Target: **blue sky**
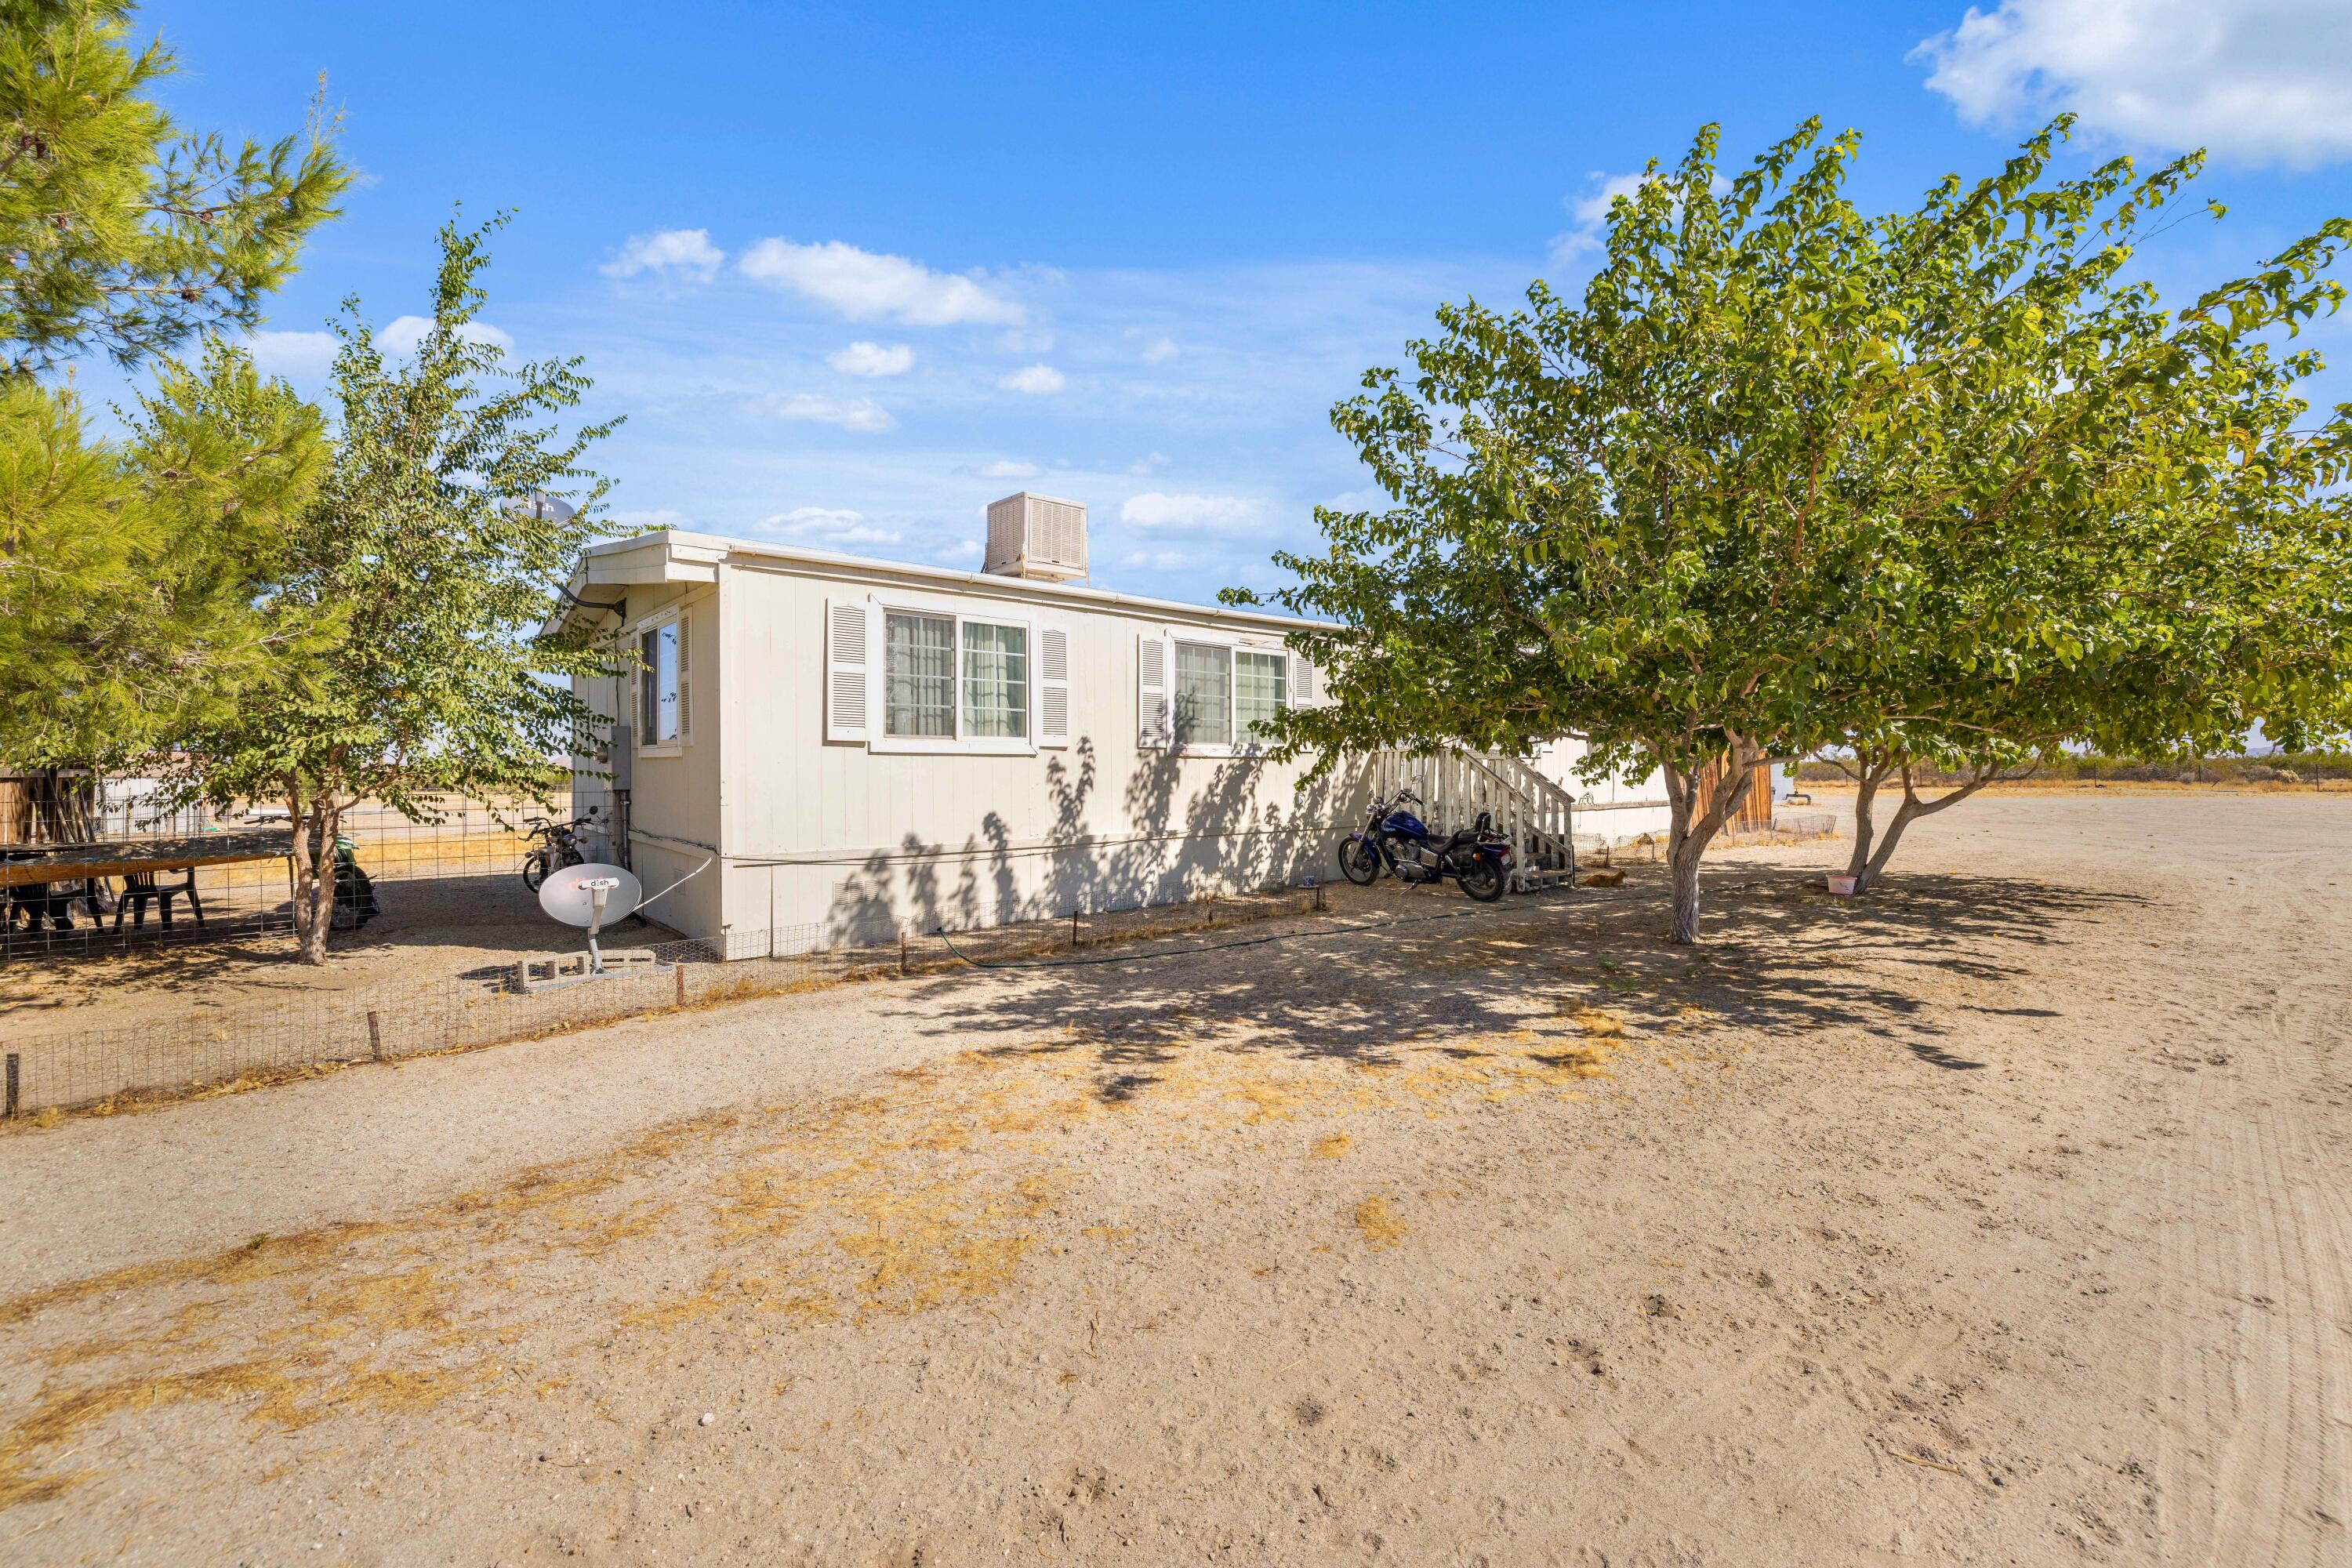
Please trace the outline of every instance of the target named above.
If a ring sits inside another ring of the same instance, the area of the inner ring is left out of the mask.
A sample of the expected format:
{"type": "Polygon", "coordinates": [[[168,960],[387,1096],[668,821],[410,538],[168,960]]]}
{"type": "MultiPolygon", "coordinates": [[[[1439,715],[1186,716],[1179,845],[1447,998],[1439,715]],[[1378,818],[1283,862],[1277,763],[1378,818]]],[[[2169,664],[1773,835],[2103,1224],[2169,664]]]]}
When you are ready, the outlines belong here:
{"type": "MultiPolygon", "coordinates": [[[[2200,188],[2233,209],[2226,226],[2182,225],[2147,253],[2149,273],[2176,290],[2219,280],[2352,205],[2352,7],[2338,0],[2009,0],[1859,5],[835,7],[152,3],[142,14],[184,57],[164,97],[192,126],[269,137],[292,128],[320,72],[363,181],[273,306],[261,355],[307,391],[320,384],[323,320],[351,293],[379,327],[423,307],[440,220],[511,206],[483,317],[526,355],[583,354],[597,386],[585,413],[628,419],[597,455],[620,516],[939,563],[975,565],[986,500],[1027,487],[1088,503],[1097,584],[1186,598],[1271,581],[1270,549],[1311,543],[1316,503],[1362,500],[1365,479],[1327,417],[1368,365],[1395,363],[1442,300],[1511,300],[1538,275],[1574,286],[1606,182],[1676,153],[1708,120],[1743,158],[1810,113],[1865,132],[1855,192],[1868,206],[1904,204],[1947,169],[1979,174],[2050,109],[2081,111],[2080,157],[2209,144],[2216,162],[2200,188]]],[[[2352,320],[2317,334],[2352,371],[2352,320]]]]}

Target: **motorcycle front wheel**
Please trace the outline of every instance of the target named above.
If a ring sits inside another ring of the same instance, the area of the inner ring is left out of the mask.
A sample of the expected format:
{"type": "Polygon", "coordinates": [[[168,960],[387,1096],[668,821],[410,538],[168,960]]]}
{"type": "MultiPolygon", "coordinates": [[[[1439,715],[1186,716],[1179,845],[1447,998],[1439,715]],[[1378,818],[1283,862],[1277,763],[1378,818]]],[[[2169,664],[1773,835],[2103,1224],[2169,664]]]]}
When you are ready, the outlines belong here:
{"type": "Polygon", "coordinates": [[[1499,862],[1492,858],[1478,857],[1474,858],[1460,875],[1459,881],[1465,895],[1474,900],[1490,902],[1500,899],[1506,888],[1506,879],[1499,862]]]}
{"type": "Polygon", "coordinates": [[[543,849],[532,851],[526,858],[522,868],[522,879],[528,889],[537,893],[550,869],[548,853],[543,849]]]}
{"type": "Polygon", "coordinates": [[[1349,881],[1359,886],[1369,886],[1378,879],[1382,868],[1379,851],[1370,841],[1360,837],[1351,837],[1342,843],[1339,850],[1340,869],[1349,881]]]}

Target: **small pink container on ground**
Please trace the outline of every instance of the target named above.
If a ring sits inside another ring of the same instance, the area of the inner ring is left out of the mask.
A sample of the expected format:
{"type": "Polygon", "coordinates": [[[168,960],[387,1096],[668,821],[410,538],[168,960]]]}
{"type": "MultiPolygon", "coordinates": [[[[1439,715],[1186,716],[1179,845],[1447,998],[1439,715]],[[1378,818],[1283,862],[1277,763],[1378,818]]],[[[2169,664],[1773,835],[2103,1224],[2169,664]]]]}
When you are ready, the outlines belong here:
{"type": "Polygon", "coordinates": [[[1828,889],[1834,896],[1850,897],[1856,895],[1858,878],[1853,875],[1832,874],[1827,878],[1828,889]]]}

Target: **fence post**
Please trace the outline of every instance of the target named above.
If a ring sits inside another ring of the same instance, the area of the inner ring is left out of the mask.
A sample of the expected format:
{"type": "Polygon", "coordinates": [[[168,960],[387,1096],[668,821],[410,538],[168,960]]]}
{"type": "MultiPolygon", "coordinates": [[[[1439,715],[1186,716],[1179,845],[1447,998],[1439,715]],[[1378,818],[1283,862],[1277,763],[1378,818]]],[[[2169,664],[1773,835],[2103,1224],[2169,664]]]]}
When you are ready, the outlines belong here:
{"type": "Polygon", "coordinates": [[[21,1098],[20,1057],[16,1053],[7,1053],[5,1059],[5,1120],[15,1120],[19,1116],[21,1098]]]}
{"type": "Polygon", "coordinates": [[[376,1010],[371,1009],[366,1014],[372,1059],[380,1062],[385,1059],[381,1036],[379,1015],[376,1010]]]}
{"type": "Polygon", "coordinates": [[[682,957],[673,964],[676,979],[676,1005],[681,1008],[687,1006],[687,984],[686,967],[682,957]]]}
{"type": "Polygon", "coordinates": [[[899,931],[898,943],[898,973],[900,977],[905,977],[908,972],[908,940],[903,924],[899,931]]]}
{"type": "Polygon", "coordinates": [[[1070,946],[1074,951],[1080,946],[1079,909],[1075,903],[1071,912],[1071,934],[1070,946]]]}

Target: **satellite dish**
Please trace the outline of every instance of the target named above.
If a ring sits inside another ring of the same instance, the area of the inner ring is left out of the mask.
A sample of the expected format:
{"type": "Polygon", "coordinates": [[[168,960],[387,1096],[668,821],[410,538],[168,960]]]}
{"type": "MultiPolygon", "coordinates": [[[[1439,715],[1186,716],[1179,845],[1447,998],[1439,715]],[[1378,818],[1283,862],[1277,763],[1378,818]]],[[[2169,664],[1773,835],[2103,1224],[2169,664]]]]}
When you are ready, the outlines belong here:
{"type": "Polygon", "coordinates": [[[541,489],[534,489],[512,499],[509,503],[511,510],[520,515],[541,521],[568,521],[576,515],[576,509],[569,503],[541,489]]]}
{"type": "Polygon", "coordinates": [[[635,910],[642,898],[642,884],[627,868],[609,864],[587,863],[551,873],[541,886],[540,900],[545,913],[567,924],[586,927],[591,973],[604,973],[604,964],[596,940],[604,921],[623,919],[635,910]]]}
{"type": "Polygon", "coordinates": [[[642,898],[642,883],[629,870],[612,864],[586,863],[549,873],[538,894],[544,912],[568,925],[590,927],[624,919],[635,910],[642,898]]]}

